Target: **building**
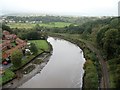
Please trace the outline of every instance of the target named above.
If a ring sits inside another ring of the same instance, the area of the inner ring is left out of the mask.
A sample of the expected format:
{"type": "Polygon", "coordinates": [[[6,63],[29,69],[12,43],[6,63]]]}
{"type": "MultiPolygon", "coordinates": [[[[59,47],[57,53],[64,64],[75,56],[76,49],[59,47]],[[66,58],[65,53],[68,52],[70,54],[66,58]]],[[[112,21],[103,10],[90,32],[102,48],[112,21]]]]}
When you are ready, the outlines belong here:
{"type": "Polygon", "coordinates": [[[7,31],[3,31],[3,36],[4,34],[3,39],[3,40],[2,44],[0,44],[0,50],[3,51],[2,56],[3,60],[8,60],[11,58],[9,58],[12,54],[14,52],[17,50],[24,50],[27,45],[27,42],[19,38],[14,34],[11,34],[7,31]],[[17,45],[13,47],[12,45],[13,42],[17,45]]]}
{"type": "Polygon", "coordinates": [[[4,51],[11,48],[12,46],[11,45],[11,41],[9,40],[4,40],[2,44],[0,44],[0,50],[3,51],[4,51]]]}

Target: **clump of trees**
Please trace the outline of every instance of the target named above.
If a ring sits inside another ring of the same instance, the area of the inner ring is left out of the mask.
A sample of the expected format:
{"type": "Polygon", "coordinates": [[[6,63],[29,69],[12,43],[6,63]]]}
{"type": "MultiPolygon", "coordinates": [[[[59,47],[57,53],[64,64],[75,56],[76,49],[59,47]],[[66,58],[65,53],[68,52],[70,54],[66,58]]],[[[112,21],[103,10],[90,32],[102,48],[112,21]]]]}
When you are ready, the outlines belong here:
{"type": "Polygon", "coordinates": [[[97,80],[98,80],[96,68],[91,60],[87,60],[85,63],[84,68],[86,71],[87,72],[84,77],[84,82],[83,89],[86,88],[92,88],[90,89],[94,88],[98,88],[98,84],[99,84],[97,80]]]}
{"type": "Polygon", "coordinates": [[[101,28],[97,34],[97,40],[96,38],[98,46],[102,48],[104,55],[105,53],[106,59],[107,60],[108,60],[110,68],[110,72],[114,75],[113,78],[112,83],[113,83],[116,85],[111,87],[115,87],[120,88],[120,78],[119,80],[120,76],[120,31],[119,29],[120,23],[118,22],[120,18],[115,18],[111,19],[111,20],[108,25],[101,28]]]}
{"type": "Polygon", "coordinates": [[[2,25],[2,30],[5,30],[10,32],[11,34],[12,32],[11,28],[4,23],[2,25]]]}
{"type": "Polygon", "coordinates": [[[47,36],[47,35],[44,31],[44,27],[42,27],[38,24],[36,24],[35,27],[34,27],[31,29],[27,29],[23,28],[23,29],[14,28],[13,31],[16,35],[17,34],[21,39],[27,40],[25,39],[30,40],[37,40],[41,39],[45,40],[47,36]]]}
{"type": "Polygon", "coordinates": [[[35,53],[34,54],[38,52],[38,50],[35,44],[34,43],[30,43],[30,48],[31,52],[35,53]]]}
{"type": "Polygon", "coordinates": [[[36,31],[30,31],[26,33],[23,33],[19,36],[23,39],[32,40],[36,40],[41,39],[41,37],[40,33],[39,33],[36,31]]]}
{"type": "MultiPolygon", "coordinates": [[[[97,33],[97,37],[96,41],[97,39],[97,44],[102,48],[106,55],[107,59],[115,58],[119,56],[120,54],[120,31],[119,30],[115,28],[111,28],[112,26],[107,26],[109,25],[105,26],[99,30],[99,32],[97,33]]],[[[118,26],[113,26],[115,27],[116,27],[118,26]]]]}
{"type": "Polygon", "coordinates": [[[17,50],[13,52],[11,56],[11,61],[14,67],[17,68],[21,66],[22,64],[22,60],[21,62],[23,55],[22,51],[18,50],[17,50]]]}
{"type": "Polygon", "coordinates": [[[105,42],[103,43],[103,48],[105,52],[107,54],[107,58],[109,58],[109,57],[112,58],[112,57],[118,57],[118,55],[120,55],[120,34],[117,29],[110,29],[108,31],[105,32],[105,35],[104,38],[103,38],[104,40],[103,41],[105,42]],[[111,56],[113,56],[111,57],[111,56]]]}

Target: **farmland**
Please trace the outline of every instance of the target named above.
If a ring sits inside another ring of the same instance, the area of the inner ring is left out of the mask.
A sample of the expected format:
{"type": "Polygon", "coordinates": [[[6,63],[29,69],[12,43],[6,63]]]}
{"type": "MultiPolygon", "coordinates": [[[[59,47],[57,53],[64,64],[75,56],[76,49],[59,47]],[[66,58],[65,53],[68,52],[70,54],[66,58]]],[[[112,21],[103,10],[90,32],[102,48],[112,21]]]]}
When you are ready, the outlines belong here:
{"type": "MultiPolygon", "coordinates": [[[[59,22],[51,22],[49,23],[39,23],[39,25],[45,27],[50,27],[48,28],[53,27],[63,27],[68,26],[72,23],[59,22]]],[[[12,28],[32,28],[37,24],[31,23],[8,23],[7,25],[11,27],[12,28]]]]}

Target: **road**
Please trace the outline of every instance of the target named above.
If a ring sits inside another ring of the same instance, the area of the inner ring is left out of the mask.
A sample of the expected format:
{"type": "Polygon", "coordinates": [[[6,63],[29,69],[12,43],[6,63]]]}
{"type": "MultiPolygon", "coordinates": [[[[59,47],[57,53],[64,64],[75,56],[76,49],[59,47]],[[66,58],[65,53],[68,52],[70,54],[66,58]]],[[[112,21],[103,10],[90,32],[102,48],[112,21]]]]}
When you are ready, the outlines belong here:
{"type": "Polygon", "coordinates": [[[9,65],[4,65],[0,64],[0,67],[4,70],[12,66],[12,63],[7,64],[9,65]]]}
{"type": "Polygon", "coordinates": [[[102,76],[100,88],[109,88],[109,75],[106,61],[104,60],[101,54],[97,48],[96,48],[91,44],[89,43],[91,42],[81,40],[80,38],[79,40],[85,43],[88,48],[92,51],[96,53],[98,59],[100,64],[101,64],[102,74],[102,76]]]}

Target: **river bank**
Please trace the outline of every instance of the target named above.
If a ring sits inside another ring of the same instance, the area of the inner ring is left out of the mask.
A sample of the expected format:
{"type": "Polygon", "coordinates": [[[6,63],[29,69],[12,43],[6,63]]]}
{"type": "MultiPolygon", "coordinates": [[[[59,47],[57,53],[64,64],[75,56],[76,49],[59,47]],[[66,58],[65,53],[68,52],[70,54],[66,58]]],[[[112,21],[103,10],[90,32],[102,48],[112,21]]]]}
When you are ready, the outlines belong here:
{"type": "Polygon", "coordinates": [[[27,65],[22,69],[21,69],[15,73],[19,76],[20,77],[18,77],[15,79],[14,79],[8,83],[3,86],[2,88],[16,88],[20,86],[24,83],[28,81],[30,79],[37,74],[41,72],[41,71],[47,63],[48,62],[51,55],[51,53],[43,53],[43,54],[35,58],[37,59],[38,58],[43,60],[43,62],[42,63],[37,65],[38,64],[33,64],[33,61],[27,65]],[[22,71],[23,69],[31,65],[35,65],[35,69],[33,70],[28,74],[23,74],[22,71]]]}
{"type": "Polygon", "coordinates": [[[86,61],[84,65],[84,68],[85,72],[83,78],[83,88],[82,86],[83,90],[85,88],[96,88],[100,87],[101,83],[100,85],[101,81],[101,75],[102,77],[101,72],[101,68],[98,60],[97,59],[95,52],[94,53],[91,49],[90,51],[90,48],[86,46],[86,44],[78,39],[75,39],[71,37],[67,37],[63,35],[55,34],[50,34],[50,36],[57,37],[67,40],[77,45],[78,46],[83,50],[85,59],[86,59],[86,61]]]}
{"type": "Polygon", "coordinates": [[[49,60],[49,58],[51,55],[52,51],[52,47],[50,43],[46,41],[40,41],[42,43],[39,48],[38,44],[39,46],[38,41],[39,43],[38,39],[37,41],[32,41],[33,43],[37,43],[37,47],[39,50],[41,51],[37,52],[40,54],[35,54],[37,55],[32,58],[21,67],[17,69],[13,70],[16,76],[16,77],[10,80],[4,84],[3,83],[2,88],[16,88],[20,86],[18,85],[22,85],[21,84],[26,82],[27,81],[31,78],[38,73],[40,73],[40,72],[45,65],[46,65],[49,60]],[[23,70],[27,70],[25,69],[31,66],[33,66],[36,68],[30,69],[32,70],[27,73],[26,73],[27,72],[23,70]],[[36,59],[39,59],[43,62],[40,62],[36,59]],[[44,44],[48,45],[45,47],[45,46],[43,47],[44,44]],[[44,50],[42,52],[40,49],[44,50]],[[23,73],[24,71],[25,73],[23,73]]]}
{"type": "Polygon", "coordinates": [[[58,38],[52,37],[50,37],[46,40],[51,44],[53,48],[53,52],[48,63],[45,67],[46,68],[42,69],[41,73],[36,75],[31,79],[22,85],[20,88],[81,88],[83,83],[82,84],[82,80],[84,72],[83,66],[85,62],[85,58],[84,58],[82,50],[76,45],[66,40],[58,38]]]}
{"type": "MultiPolygon", "coordinates": [[[[58,37],[63,39],[64,39],[73,43],[80,47],[83,51],[84,52],[84,56],[87,60],[88,61],[84,64],[89,63],[86,65],[84,65],[85,75],[84,73],[83,80],[83,86],[82,84],[83,88],[97,88],[98,84],[98,79],[97,74],[93,74],[96,73],[97,73],[96,70],[97,69],[93,66],[95,66],[93,61],[91,59],[91,54],[88,55],[88,53],[91,53],[91,49],[90,51],[89,48],[87,48],[84,42],[81,42],[78,40],[73,39],[65,37],[63,38],[63,35],[62,37],[58,37]],[[93,78],[89,78],[86,76],[89,76],[89,74],[92,75],[93,78]],[[92,83],[92,85],[94,86],[90,87],[92,83]],[[90,59],[90,64],[89,62],[90,59]],[[91,72],[93,73],[90,73],[91,72]]],[[[37,67],[37,70],[33,70],[35,71],[34,75],[32,72],[31,77],[27,76],[26,78],[21,79],[19,83],[17,82],[20,80],[16,81],[18,84],[14,84],[17,85],[17,87],[24,83],[26,81],[23,81],[27,79],[28,80],[34,76],[35,74],[36,76],[36,73],[40,72],[40,68],[39,71],[37,67]]],[[[11,87],[13,86],[15,89],[15,87],[13,84],[11,87]]],[[[10,85],[14,83],[12,82],[11,82],[10,85]]],[[[57,37],[59,36],[55,36],[57,37]]]]}

